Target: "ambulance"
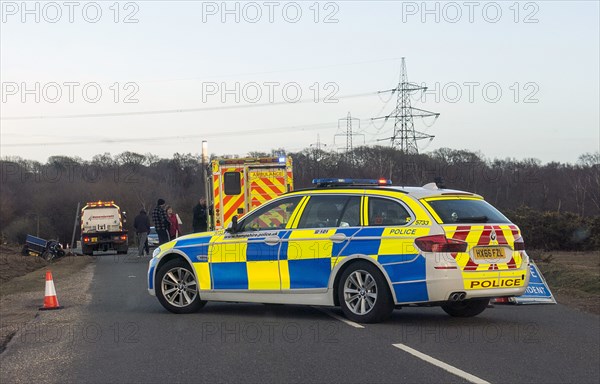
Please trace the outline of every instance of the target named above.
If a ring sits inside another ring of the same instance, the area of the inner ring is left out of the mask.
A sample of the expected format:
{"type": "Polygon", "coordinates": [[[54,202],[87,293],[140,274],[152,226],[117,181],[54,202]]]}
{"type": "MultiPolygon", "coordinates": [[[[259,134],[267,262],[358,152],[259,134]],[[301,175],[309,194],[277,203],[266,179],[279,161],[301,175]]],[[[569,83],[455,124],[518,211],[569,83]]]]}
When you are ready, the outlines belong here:
{"type": "Polygon", "coordinates": [[[278,157],[243,158],[225,159],[216,159],[211,162],[212,176],[212,201],[214,212],[214,229],[222,229],[227,227],[231,221],[233,216],[241,216],[264,203],[282,194],[293,190],[292,158],[288,156],[278,157]]]}

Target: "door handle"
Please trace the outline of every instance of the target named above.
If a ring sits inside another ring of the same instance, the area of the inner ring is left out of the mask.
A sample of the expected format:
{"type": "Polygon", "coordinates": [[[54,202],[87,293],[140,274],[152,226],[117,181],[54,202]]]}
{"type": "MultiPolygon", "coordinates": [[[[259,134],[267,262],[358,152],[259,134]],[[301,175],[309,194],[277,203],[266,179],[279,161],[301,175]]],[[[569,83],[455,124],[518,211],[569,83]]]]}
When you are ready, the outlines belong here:
{"type": "Polygon", "coordinates": [[[264,241],[268,245],[275,245],[279,243],[280,242],[280,238],[277,236],[267,236],[264,241]]]}
{"type": "Polygon", "coordinates": [[[346,240],[347,238],[347,236],[343,233],[336,233],[330,237],[330,240],[335,243],[340,243],[346,240]]]}

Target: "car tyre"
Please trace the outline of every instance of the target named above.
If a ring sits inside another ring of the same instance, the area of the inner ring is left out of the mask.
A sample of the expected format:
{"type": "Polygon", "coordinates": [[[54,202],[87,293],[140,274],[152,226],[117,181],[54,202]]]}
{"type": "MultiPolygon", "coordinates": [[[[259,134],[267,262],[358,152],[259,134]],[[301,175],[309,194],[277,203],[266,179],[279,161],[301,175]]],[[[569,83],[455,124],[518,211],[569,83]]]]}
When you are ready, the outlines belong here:
{"type": "Polygon", "coordinates": [[[478,298],[474,299],[470,299],[462,301],[454,302],[449,302],[441,307],[445,312],[451,316],[456,317],[473,317],[478,315],[484,311],[487,307],[489,303],[489,298],[478,298]]]}
{"type": "Polygon", "coordinates": [[[155,283],[156,294],[159,301],[165,308],[171,312],[179,314],[183,314],[196,312],[204,306],[207,302],[201,300],[198,290],[198,283],[190,266],[185,260],[178,258],[169,261],[160,266],[156,274],[155,283]]]}
{"type": "Polygon", "coordinates": [[[379,269],[371,263],[366,261],[358,261],[353,263],[344,270],[339,280],[337,292],[340,305],[345,316],[350,320],[361,323],[376,323],[385,320],[392,312],[394,308],[394,302],[387,281],[379,269]]]}

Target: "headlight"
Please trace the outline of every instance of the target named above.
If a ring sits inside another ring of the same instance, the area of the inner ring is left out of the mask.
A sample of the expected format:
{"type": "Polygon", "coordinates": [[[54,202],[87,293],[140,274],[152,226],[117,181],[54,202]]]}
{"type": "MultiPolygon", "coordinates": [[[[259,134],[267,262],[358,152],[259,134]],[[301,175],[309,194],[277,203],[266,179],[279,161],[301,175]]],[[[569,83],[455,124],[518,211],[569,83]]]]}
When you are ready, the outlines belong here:
{"type": "Polygon", "coordinates": [[[153,258],[157,257],[160,253],[161,251],[160,247],[157,247],[153,252],[152,256],[153,258]]]}

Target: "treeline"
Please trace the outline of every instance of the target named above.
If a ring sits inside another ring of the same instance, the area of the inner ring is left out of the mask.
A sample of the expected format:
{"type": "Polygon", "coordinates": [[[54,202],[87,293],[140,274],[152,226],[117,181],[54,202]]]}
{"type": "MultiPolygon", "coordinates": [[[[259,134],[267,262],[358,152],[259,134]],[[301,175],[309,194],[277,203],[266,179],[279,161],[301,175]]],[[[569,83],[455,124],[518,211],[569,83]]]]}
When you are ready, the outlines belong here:
{"type": "MultiPolygon", "coordinates": [[[[543,164],[537,159],[488,160],[481,153],[443,148],[428,154],[408,155],[388,147],[357,147],[350,153],[340,153],[309,148],[297,153],[291,153],[294,163],[295,188],[309,187],[313,178],[323,177],[390,178],[397,185],[422,186],[441,176],[447,188],[461,189],[480,194],[522,227],[530,247],[552,249],[598,249],[598,218],[600,214],[600,153],[581,155],[576,164],[552,163],[543,164]]],[[[2,240],[10,242],[22,242],[25,234],[39,232],[40,237],[57,238],[64,242],[70,241],[78,202],[101,200],[113,200],[128,212],[129,226],[141,208],[152,210],[158,198],[164,198],[182,218],[184,232],[191,231],[192,208],[204,190],[200,157],[192,154],[176,154],[170,159],[159,158],[155,155],[126,152],[113,156],[107,153],[94,156],[90,162],[76,157],[52,156],[44,163],[18,158],[0,159],[1,173],[0,213],[2,240]]],[[[250,152],[248,156],[281,155],[283,151],[275,150],[270,153],[250,152]]]]}

